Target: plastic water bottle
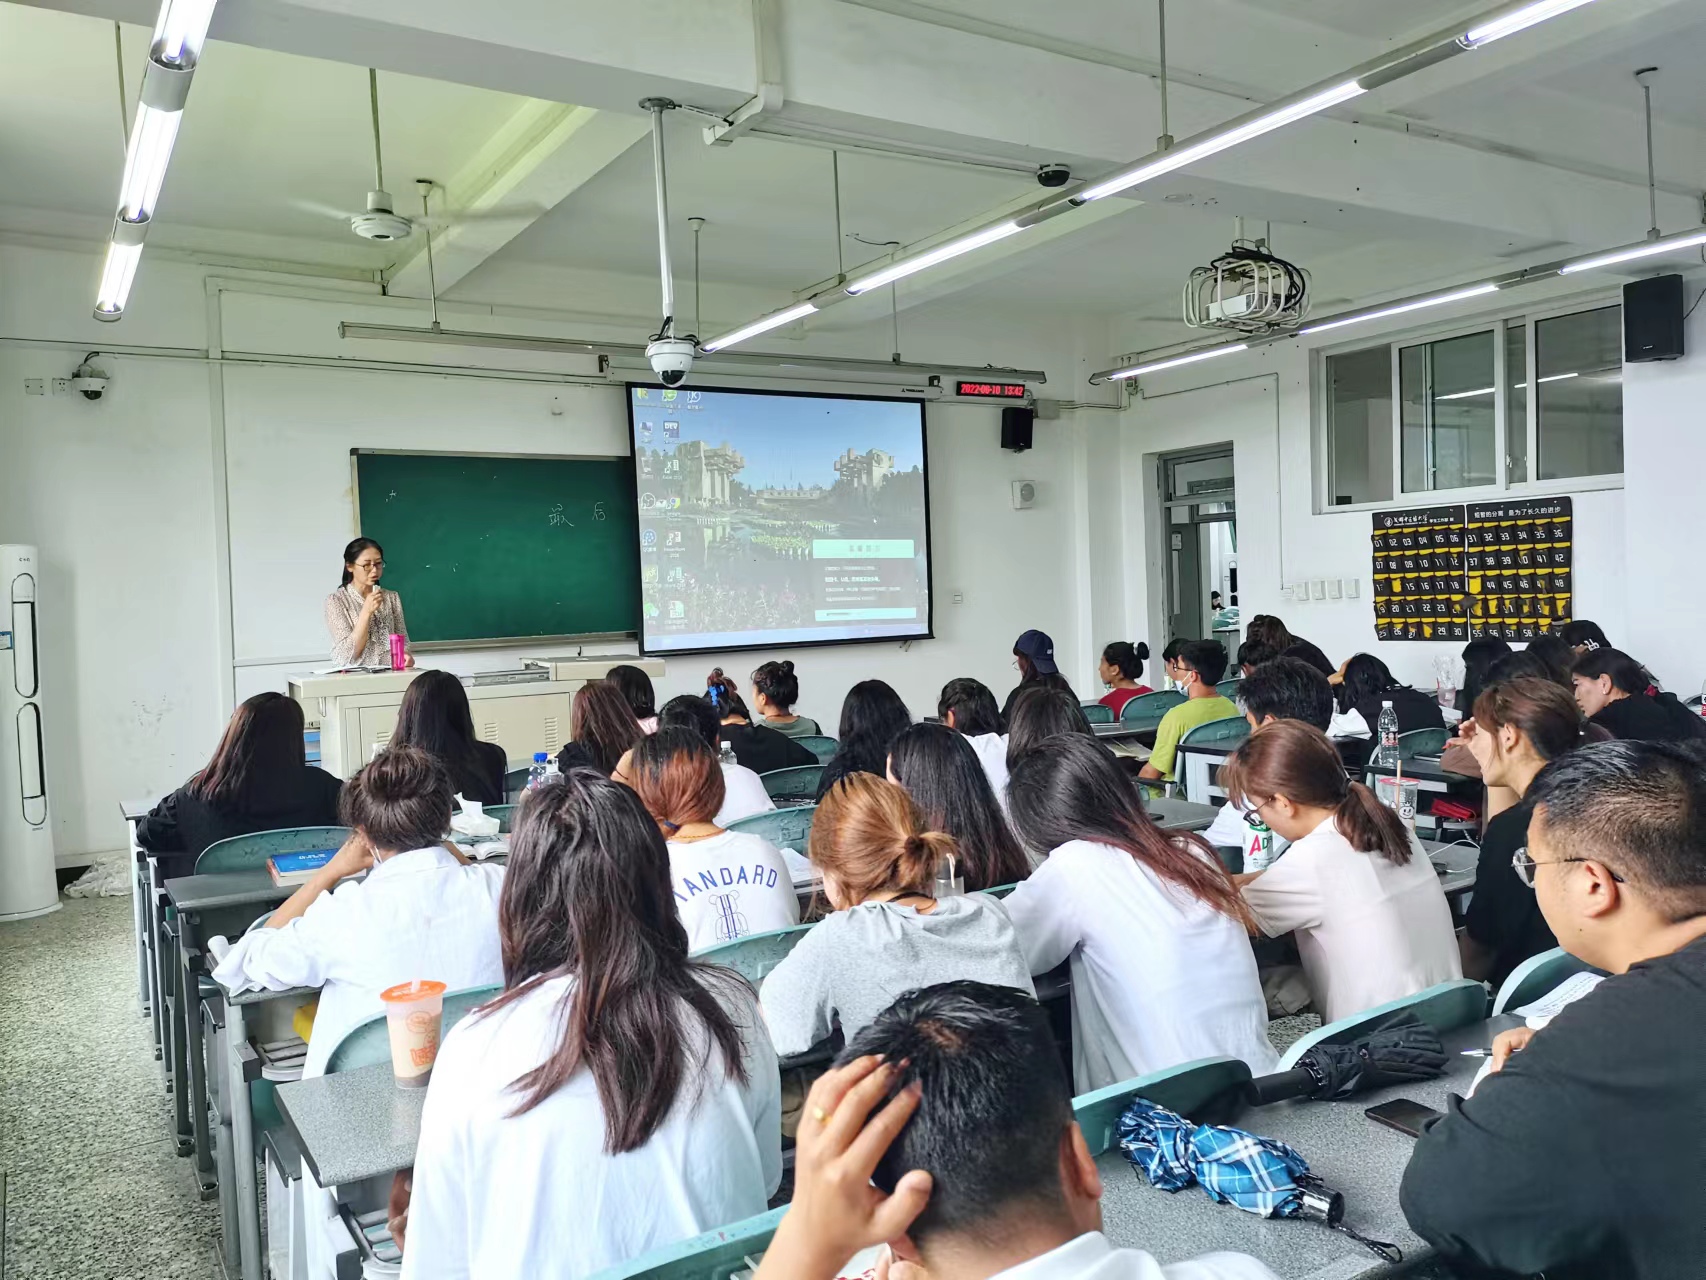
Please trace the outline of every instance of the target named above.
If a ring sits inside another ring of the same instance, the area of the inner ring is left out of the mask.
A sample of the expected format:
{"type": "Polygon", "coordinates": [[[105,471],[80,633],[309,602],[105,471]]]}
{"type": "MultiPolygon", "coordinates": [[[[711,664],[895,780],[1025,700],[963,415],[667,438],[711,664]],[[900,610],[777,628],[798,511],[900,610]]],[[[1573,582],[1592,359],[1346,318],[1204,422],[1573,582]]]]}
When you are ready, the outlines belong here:
{"type": "Polygon", "coordinates": [[[1244,853],[1243,872],[1247,874],[1262,871],[1270,867],[1274,859],[1274,842],[1272,829],[1252,814],[1247,820],[1249,835],[1244,853]]]}
{"type": "Polygon", "coordinates": [[[1701,704],[1699,708],[1699,714],[1706,719],[1706,683],[1703,683],[1701,694],[1701,704]]]}
{"type": "Polygon", "coordinates": [[[1375,763],[1382,767],[1396,767],[1400,761],[1398,720],[1392,701],[1384,701],[1378,720],[1378,731],[1379,745],[1375,763]]]}
{"type": "Polygon", "coordinates": [[[549,754],[543,751],[539,751],[534,753],[525,790],[532,791],[544,783],[550,771],[548,767],[549,754]]]}
{"type": "Polygon", "coordinates": [[[734,767],[737,762],[732,746],[727,740],[723,738],[720,742],[719,751],[719,763],[724,768],[734,767]]]}

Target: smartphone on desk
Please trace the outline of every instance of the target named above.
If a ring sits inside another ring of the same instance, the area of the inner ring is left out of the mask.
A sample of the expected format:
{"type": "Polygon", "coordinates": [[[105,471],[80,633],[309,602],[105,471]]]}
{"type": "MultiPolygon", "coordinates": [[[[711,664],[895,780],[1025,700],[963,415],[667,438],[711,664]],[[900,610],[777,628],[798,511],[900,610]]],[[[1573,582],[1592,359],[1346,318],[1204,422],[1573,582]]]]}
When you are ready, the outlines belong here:
{"type": "Polygon", "coordinates": [[[1431,1121],[1441,1118],[1443,1113],[1432,1108],[1408,1099],[1394,1100],[1365,1109],[1365,1115],[1376,1122],[1413,1138],[1419,1137],[1431,1121]]]}

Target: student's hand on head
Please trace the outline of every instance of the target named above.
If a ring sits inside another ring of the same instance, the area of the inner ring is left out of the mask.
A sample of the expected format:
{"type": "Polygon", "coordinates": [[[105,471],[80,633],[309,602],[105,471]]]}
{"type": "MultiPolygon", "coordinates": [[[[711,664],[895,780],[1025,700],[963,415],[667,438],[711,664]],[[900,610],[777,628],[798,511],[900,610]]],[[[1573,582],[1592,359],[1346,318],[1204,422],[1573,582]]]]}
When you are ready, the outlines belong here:
{"type": "Polygon", "coordinates": [[[373,851],[366,839],[360,833],[352,834],[327,865],[328,871],[341,880],[363,873],[373,865],[373,851]]]}
{"type": "Polygon", "coordinates": [[[1490,1071],[1495,1073],[1503,1069],[1513,1054],[1525,1050],[1536,1033],[1533,1029],[1524,1026],[1508,1030],[1495,1037],[1491,1047],[1492,1051],[1490,1071]]]}
{"type": "MultiPolygon", "coordinates": [[[[859,1250],[898,1238],[924,1208],[931,1190],[931,1176],[917,1169],[902,1176],[892,1194],[885,1194],[870,1182],[877,1163],[916,1109],[920,1090],[915,1082],[871,1115],[892,1084],[897,1069],[870,1055],[822,1075],[809,1092],[797,1135],[794,1197],[754,1280],[832,1280],[840,1267],[859,1250]]],[[[920,1272],[903,1267],[889,1271],[889,1280],[919,1280],[920,1272]]]]}
{"type": "Polygon", "coordinates": [[[1349,659],[1346,660],[1340,664],[1336,671],[1327,677],[1329,684],[1334,685],[1341,685],[1343,684],[1348,666],[1349,659]]]}

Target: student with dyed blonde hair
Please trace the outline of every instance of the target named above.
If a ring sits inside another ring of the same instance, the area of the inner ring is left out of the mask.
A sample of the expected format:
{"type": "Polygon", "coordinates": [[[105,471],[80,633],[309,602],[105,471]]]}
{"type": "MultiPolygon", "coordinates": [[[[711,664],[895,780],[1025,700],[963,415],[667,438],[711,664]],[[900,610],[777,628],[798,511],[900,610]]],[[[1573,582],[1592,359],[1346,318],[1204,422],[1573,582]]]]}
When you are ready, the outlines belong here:
{"type": "Polygon", "coordinates": [[[853,772],[835,784],[819,803],[810,840],[810,858],[823,874],[824,892],[835,911],[811,930],[763,982],[761,1004],[779,1055],[800,1053],[827,1037],[837,1024],[849,1039],[906,990],[972,977],[1032,993],[1032,984],[1016,934],[1001,901],[980,893],[933,897],[936,862],[959,853],[954,839],[942,832],[926,830],[919,807],[903,788],[874,774],[853,772]]]}

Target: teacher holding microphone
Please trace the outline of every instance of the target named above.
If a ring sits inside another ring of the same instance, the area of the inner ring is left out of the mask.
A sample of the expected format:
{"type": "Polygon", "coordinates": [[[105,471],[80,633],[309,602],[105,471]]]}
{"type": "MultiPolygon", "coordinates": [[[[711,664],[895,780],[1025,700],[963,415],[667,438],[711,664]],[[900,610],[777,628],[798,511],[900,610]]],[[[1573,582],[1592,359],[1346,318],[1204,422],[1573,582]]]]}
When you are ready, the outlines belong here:
{"type": "Polygon", "coordinates": [[[413,668],[415,659],[407,650],[407,633],[400,596],[378,586],[385,566],[383,550],[375,540],[358,536],[345,547],[341,586],[325,599],[324,618],[331,637],[331,659],[340,666],[352,666],[413,668]],[[402,662],[393,661],[393,638],[400,642],[402,662]]]}

